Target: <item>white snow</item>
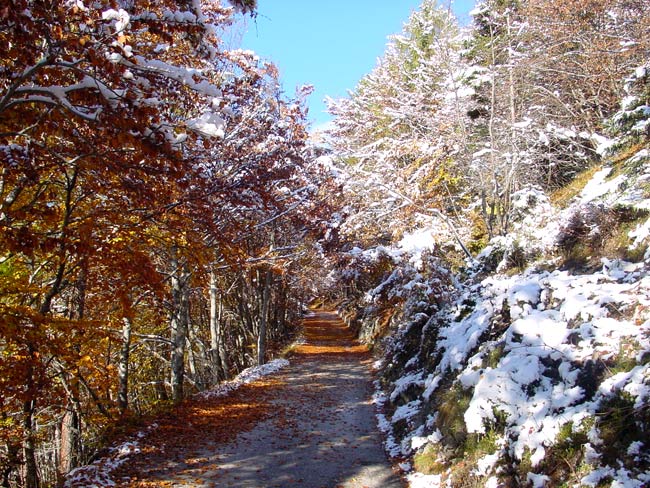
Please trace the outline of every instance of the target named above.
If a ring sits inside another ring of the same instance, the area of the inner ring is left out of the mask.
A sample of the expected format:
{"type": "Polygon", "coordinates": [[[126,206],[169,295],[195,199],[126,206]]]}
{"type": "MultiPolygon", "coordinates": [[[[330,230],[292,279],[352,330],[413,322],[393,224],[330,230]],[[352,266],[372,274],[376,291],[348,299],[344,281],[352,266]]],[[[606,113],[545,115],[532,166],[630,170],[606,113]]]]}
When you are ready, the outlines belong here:
{"type": "Polygon", "coordinates": [[[393,401],[397,398],[411,386],[415,385],[419,386],[423,384],[422,376],[421,371],[416,373],[409,374],[399,378],[396,382],[393,390],[390,396],[390,400],[393,401]]]}
{"type": "Polygon", "coordinates": [[[197,396],[206,399],[225,396],[244,385],[257,380],[263,377],[274,373],[290,365],[289,361],[285,359],[275,359],[263,365],[251,367],[244,370],[233,380],[223,383],[212,389],[197,394],[197,396]]]}
{"type": "Polygon", "coordinates": [[[609,167],[606,167],[597,172],[584,188],[580,194],[580,198],[583,203],[587,203],[614,191],[618,188],[625,179],[625,176],[621,175],[611,180],[607,181],[606,179],[610,174],[613,168],[609,167]]]}
{"type": "Polygon", "coordinates": [[[198,133],[203,136],[209,138],[223,138],[225,134],[225,122],[223,118],[213,112],[209,111],[204,113],[198,118],[190,119],[186,121],[187,127],[191,130],[198,133]]]}
{"type": "MultiPolygon", "coordinates": [[[[105,487],[116,486],[115,481],[111,479],[110,473],[126,462],[131,455],[140,452],[140,443],[137,441],[129,441],[110,449],[109,455],[97,460],[90,465],[84,466],[74,469],[67,474],[64,486],[66,488],[101,488],[105,487]]],[[[157,424],[153,424],[146,430],[149,432],[157,428],[157,424]]],[[[136,436],[141,439],[147,435],[143,432],[136,436]]]]}
{"type": "Polygon", "coordinates": [[[391,423],[397,422],[401,420],[407,420],[418,413],[421,402],[420,400],[414,400],[397,408],[392,417],[391,423]]]}
{"type": "Polygon", "coordinates": [[[411,437],[411,450],[415,451],[428,444],[434,444],[438,442],[442,439],[442,435],[438,429],[432,434],[426,437],[416,436],[411,437]]]}
{"type": "Polygon", "coordinates": [[[498,453],[489,454],[483,457],[477,461],[477,468],[474,472],[480,476],[485,476],[489,474],[492,470],[496,464],[500,457],[500,453],[496,452],[498,453]]]}
{"type": "Polygon", "coordinates": [[[606,155],[615,144],[617,140],[611,139],[597,133],[593,133],[591,136],[592,141],[596,144],[596,153],[602,156],[606,155]]]}
{"type": "Polygon", "coordinates": [[[120,33],[128,26],[130,21],[130,17],[128,13],[123,9],[116,10],[110,9],[102,12],[102,19],[109,21],[115,21],[114,26],[116,33],[120,33]]]}
{"type": "Polygon", "coordinates": [[[410,233],[406,234],[398,244],[398,246],[401,252],[411,255],[410,259],[417,267],[421,266],[422,260],[421,256],[424,251],[432,249],[435,245],[434,230],[431,228],[422,228],[410,233]]]}
{"type": "Polygon", "coordinates": [[[543,475],[532,473],[527,473],[527,481],[531,483],[532,488],[544,488],[549,480],[550,482],[550,477],[543,475]]]}
{"type": "Polygon", "coordinates": [[[440,488],[442,485],[442,475],[425,475],[421,473],[412,473],[407,476],[407,480],[410,488],[440,488]]]}

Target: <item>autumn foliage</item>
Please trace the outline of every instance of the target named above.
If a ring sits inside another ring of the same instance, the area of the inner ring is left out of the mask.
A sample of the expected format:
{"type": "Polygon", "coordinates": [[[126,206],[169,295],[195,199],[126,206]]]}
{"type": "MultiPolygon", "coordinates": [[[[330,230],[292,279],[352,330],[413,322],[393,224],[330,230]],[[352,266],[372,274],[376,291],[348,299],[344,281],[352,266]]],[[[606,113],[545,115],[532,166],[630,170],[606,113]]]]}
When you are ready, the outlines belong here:
{"type": "MultiPolygon", "coordinates": [[[[255,362],[252,352],[261,333],[273,343],[285,337],[300,303],[299,286],[287,279],[288,270],[297,268],[300,255],[291,237],[296,226],[306,235],[316,207],[305,198],[318,190],[304,158],[304,110],[300,101],[288,102],[279,95],[276,68],[261,62],[251,53],[225,49],[218,36],[231,22],[234,8],[215,2],[166,1],[128,2],[38,1],[19,0],[0,3],[0,159],[0,407],[0,475],[3,486],[43,487],[55,484],[67,470],[89,459],[95,447],[91,441],[129,412],[146,412],[169,397],[182,400],[185,388],[200,389],[255,362]]],[[[237,2],[239,9],[249,10],[255,2],[237,2]]]]}

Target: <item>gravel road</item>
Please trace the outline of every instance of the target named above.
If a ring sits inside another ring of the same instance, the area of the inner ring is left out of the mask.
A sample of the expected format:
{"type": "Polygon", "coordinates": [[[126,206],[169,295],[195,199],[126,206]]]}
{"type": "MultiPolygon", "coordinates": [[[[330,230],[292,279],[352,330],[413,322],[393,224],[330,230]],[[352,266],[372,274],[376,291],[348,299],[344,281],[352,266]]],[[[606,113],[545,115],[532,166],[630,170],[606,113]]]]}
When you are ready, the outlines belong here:
{"type": "MultiPolygon", "coordinates": [[[[256,396],[254,384],[241,387],[250,396],[240,401],[250,404],[256,401],[259,418],[242,420],[240,432],[233,432],[240,424],[229,422],[225,442],[215,443],[210,440],[213,425],[205,429],[205,438],[197,438],[194,443],[184,434],[176,444],[170,437],[166,439],[167,448],[147,462],[139,462],[140,471],[122,486],[137,487],[161,486],[180,487],[283,488],[292,487],[315,488],[400,488],[406,486],[387,460],[376,425],[374,407],[371,402],[372,388],[369,370],[370,354],[354,340],[342,321],[332,312],[318,312],[305,320],[305,343],[299,346],[290,358],[291,365],[275,375],[273,388],[268,388],[256,396]]],[[[196,435],[203,437],[200,430],[196,435]]]]}

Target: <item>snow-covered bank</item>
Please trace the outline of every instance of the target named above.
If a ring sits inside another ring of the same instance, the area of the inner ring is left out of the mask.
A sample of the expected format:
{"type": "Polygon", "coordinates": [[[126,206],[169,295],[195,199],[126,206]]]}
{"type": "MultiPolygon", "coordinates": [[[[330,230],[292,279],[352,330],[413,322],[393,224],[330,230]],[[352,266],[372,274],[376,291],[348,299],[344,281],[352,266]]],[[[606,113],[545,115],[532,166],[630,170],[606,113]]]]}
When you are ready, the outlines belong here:
{"type": "Polygon", "coordinates": [[[283,359],[275,359],[263,365],[248,368],[242,371],[237,377],[230,381],[223,383],[212,389],[196,394],[197,398],[210,399],[225,396],[234,391],[243,385],[250,383],[263,377],[274,373],[290,365],[289,360],[283,359]]]}
{"type": "Polygon", "coordinates": [[[424,277],[407,282],[394,279],[370,292],[370,301],[381,296],[409,296],[386,341],[386,356],[383,362],[383,389],[375,397],[381,411],[378,424],[386,436],[386,449],[391,456],[411,461],[403,464],[407,471],[426,465],[429,473],[411,473],[411,486],[438,486],[454,477],[458,453],[471,448],[475,450],[463,460],[472,467],[461,474],[493,486],[510,470],[531,486],[552,486],[571,469],[573,482],[586,487],[610,480],[611,486],[640,487],[650,483],[650,457],[647,444],[650,398],[650,263],[647,259],[636,263],[604,258],[600,269],[584,274],[535,266],[514,275],[492,274],[477,282],[457,283],[455,297],[441,307],[427,307],[412,289],[423,289],[424,277]],[[569,454],[577,465],[558,469],[553,466],[569,454]]]}
{"type": "MultiPolygon", "coordinates": [[[[421,238],[413,245],[414,236],[437,235],[437,229],[416,231],[394,245],[350,251],[350,260],[363,261],[366,269],[389,269],[367,292],[361,304],[362,333],[371,338],[383,335],[383,358],[377,365],[381,373],[374,402],[379,406],[378,423],[386,438],[386,450],[406,470],[411,487],[457,486],[459,482],[495,487],[513,483],[519,486],[601,486],[638,488],[650,485],[650,251],[649,193],[650,155],[644,145],[638,145],[623,158],[611,156],[617,166],[605,164],[591,172],[591,177],[565,208],[553,208],[547,195],[536,189],[526,189],[513,196],[519,212],[508,235],[494,238],[479,256],[460,273],[452,274],[428,251],[435,246],[421,238]],[[609,241],[615,241],[618,255],[609,251],[609,241]]],[[[620,141],[604,141],[611,146],[621,145],[620,141]]]]}
{"type": "MultiPolygon", "coordinates": [[[[627,481],[620,486],[641,486],[650,481],[645,428],[639,424],[637,432],[626,431],[627,440],[613,438],[605,419],[611,408],[625,408],[628,414],[640,416],[650,403],[650,280],[648,263],[631,263],[606,261],[602,269],[594,274],[573,276],[565,271],[529,271],[513,276],[491,277],[461,294],[453,304],[427,320],[440,324],[437,346],[428,355],[435,357],[436,367],[428,370],[415,355],[407,373],[390,384],[387,394],[394,402],[394,412],[383,421],[388,437],[387,447],[390,454],[407,457],[429,445],[431,453],[437,450],[441,466],[450,467],[452,460],[444,458],[448,440],[442,432],[451,414],[440,415],[440,410],[464,408],[454,414],[465,422],[454,434],[469,438],[494,437],[493,446],[476,463],[475,477],[497,474],[506,462],[527,463],[536,486],[544,486],[540,477],[549,466],[543,463],[557,454],[557,443],[567,436],[584,437],[584,464],[575,468],[582,471],[581,483],[594,486],[605,477],[627,481]],[[622,461],[628,457],[642,468],[612,467],[611,442],[623,449],[622,461]],[[458,396],[443,400],[437,399],[442,384],[458,396]],[[395,430],[401,432],[399,446],[395,444],[395,430]],[[487,456],[492,456],[491,466],[484,465],[487,456]]],[[[391,351],[403,345],[397,342],[391,351]]]]}
{"type": "MultiPolygon", "coordinates": [[[[154,423],[136,435],[134,439],[125,442],[115,447],[109,449],[108,454],[89,465],[80,467],[71,471],[66,477],[65,488],[99,488],[115,486],[115,482],[111,477],[112,472],[127,461],[131,455],[140,452],[143,443],[149,433],[157,428],[157,424],[154,423]]],[[[266,364],[246,369],[232,380],[224,383],[211,390],[197,394],[196,397],[204,400],[226,396],[244,385],[276,372],[288,366],[290,362],[285,359],[275,359],[266,364]]]]}

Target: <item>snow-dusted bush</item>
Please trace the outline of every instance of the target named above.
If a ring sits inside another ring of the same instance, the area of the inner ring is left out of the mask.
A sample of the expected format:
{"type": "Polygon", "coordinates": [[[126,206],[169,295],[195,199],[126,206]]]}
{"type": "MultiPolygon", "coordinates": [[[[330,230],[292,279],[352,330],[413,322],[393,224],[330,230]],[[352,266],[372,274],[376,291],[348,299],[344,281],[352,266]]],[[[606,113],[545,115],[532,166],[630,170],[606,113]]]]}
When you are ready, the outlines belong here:
{"type": "Polygon", "coordinates": [[[587,246],[593,251],[597,251],[603,244],[605,237],[616,224],[617,219],[616,214],[612,209],[601,204],[588,203],[574,208],[568,219],[564,222],[556,239],[557,245],[562,252],[569,253],[577,246],[587,246]]]}
{"type": "Polygon", "coordinates": [[[650,66],[642,66],[637,68],[631,76],[626,80],[625,89],[627,95],[621,103],[621,108],[612,118],[610,123],[612,132],[619,136],[617,143],[614,148],[621,147],[622,145],[638,138],[644,138],[647,140],[650,136],[650,66]]]}

